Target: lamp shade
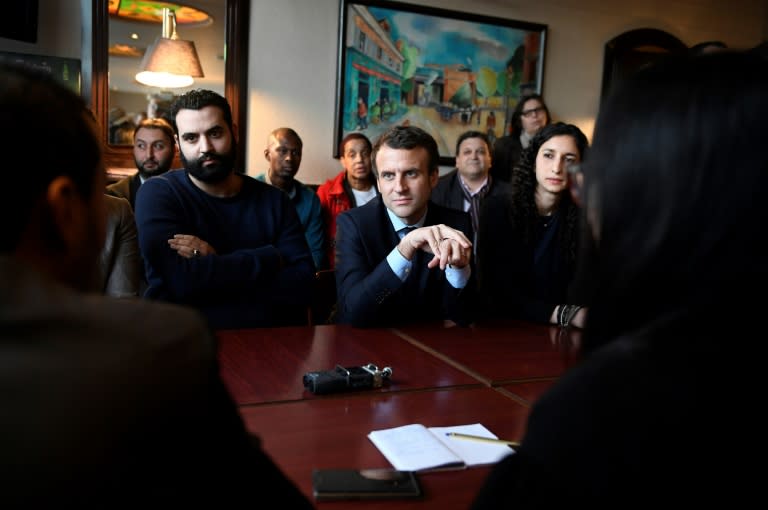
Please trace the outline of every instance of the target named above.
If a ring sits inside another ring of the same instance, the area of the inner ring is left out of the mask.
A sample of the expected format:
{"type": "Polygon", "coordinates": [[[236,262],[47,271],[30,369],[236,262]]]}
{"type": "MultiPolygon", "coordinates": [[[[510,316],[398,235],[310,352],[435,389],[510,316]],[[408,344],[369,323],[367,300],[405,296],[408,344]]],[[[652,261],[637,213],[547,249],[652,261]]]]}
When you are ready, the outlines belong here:
{"type": "Polygon", "coordinates": [[[194,42],[185,40],[179,39],[175,31],[175,15],[164,8],[163,35],[156,38],[154,42],[147,50],[141,62],[140,71],[136,76],[136,80],[146,85],[167,88],[173,88],[189,86],[194,82],[194,77],[204,77],[203,72],[194,42]],[[172,36],[167,36],[172,25],[172,36]]]}

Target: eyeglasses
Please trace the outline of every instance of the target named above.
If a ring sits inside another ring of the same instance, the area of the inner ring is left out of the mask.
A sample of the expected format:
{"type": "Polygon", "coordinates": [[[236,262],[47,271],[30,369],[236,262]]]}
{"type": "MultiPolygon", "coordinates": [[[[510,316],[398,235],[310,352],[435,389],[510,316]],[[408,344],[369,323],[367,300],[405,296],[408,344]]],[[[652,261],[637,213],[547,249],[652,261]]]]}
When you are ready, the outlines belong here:
{"type": "Polygon", "coordinates": [[[542,105],[538,107],[532,109],[521,111],[521,116],[525,117],[527,118],[545,111],[545,109],[542,105]]]}

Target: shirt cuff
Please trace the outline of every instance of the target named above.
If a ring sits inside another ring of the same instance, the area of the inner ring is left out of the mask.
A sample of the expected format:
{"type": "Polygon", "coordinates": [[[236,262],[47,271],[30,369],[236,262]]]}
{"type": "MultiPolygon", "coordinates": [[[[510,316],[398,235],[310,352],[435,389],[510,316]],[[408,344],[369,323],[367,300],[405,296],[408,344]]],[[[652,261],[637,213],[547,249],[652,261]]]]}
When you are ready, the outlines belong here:
{"type": "Polygon", "coordinates": [[[445,270],[446,278],[450,285],[458,290],[464,288],[467,284],[471,275],[471,266],[468,264],[462,268],[456,268],[450,265],[447,266],[445,270]]]}
{"type": "Polygon", "coordinates": [[[405,281],[411,271],[413,263],[405,258],[396,247],[395,247],[386,258],[387,262],[392,270],[398,277],[401,281],[405,281]]]}

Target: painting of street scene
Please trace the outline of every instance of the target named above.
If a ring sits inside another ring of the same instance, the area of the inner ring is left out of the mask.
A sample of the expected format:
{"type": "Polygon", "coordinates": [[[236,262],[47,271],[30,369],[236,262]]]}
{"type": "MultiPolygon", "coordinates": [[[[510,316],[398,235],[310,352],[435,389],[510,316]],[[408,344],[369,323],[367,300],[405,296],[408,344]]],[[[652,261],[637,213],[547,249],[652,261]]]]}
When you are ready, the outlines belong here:
{"type": "Polygon", "coordinates": [[[342,10],[339,93],[337,120],[337,142],[350,132],[362,132],[373,141],[390,126],[408,124],[422,127],[437,140],[442,164],[453,164],[456,140],[461,133],[471,129],[487,133],[491,141],[508,132],[512,113],[521,95],[533,92],[541,93],[546,26],[542,25],[398,3],[343,0],[342,10]]]}

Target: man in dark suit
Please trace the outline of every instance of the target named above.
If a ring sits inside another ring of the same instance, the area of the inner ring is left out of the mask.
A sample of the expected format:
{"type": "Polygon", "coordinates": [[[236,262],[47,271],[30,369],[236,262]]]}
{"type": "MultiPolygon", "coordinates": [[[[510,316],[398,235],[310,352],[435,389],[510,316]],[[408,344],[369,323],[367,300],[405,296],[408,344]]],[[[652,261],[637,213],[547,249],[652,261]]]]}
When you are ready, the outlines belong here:
{"type": "Polygon", "coordinates": [[[470,324],[472,317],[470,306],[474,289],[471,260],[473,235],[470,217],[466,212],[442,207],[430,202],[430,195],[439,178],[439,155],[436,142],[428,133],[415,126],[396,126],[384,133],[374,145],[372,159],[380,195],[363,206],[346,211],[337,217],[336,258],[336,275],[338,294],[338,322],[362,327],[395,325],[408,322],[444,319],[463,325],[470,324]]]}
{"type": "Polygon", "coordinates": [[[49,76],[0,63],[0,139],[22,153],[36,155],[24,171],[8,171],[5,181],[18,200],[0,202],[0,361],[0,407],[0,474],[3,508],[54,508],[65,504],[80,508],[185,507],[205,503],[224,509],[253,496],[278,499],[285,508],[313,508],[310,503],[282,473],[248,433],[220,377],[214,338],[199,313],[183,307],[128,298],[116,299],[91,293],[105,236],[105,176],[102,149],[93,118],[82,99],[49,76]],[[40,151],[40,140],[45,140],[46,150],[40,151]]]}

